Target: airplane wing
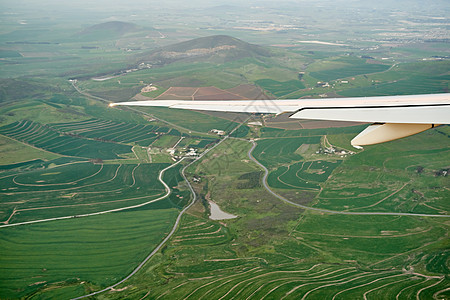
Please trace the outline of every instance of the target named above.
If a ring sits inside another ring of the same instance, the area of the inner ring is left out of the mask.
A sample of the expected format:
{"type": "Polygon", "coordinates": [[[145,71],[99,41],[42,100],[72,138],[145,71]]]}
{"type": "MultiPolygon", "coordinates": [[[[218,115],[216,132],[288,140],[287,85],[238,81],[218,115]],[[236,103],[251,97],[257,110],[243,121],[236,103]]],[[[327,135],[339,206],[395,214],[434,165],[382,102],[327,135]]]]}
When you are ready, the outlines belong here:
{"type": "Polygon", "coordinates": [[[389,141],[415,134],[442,124],[450,124],[450,93],[438,94],[395,96],[341,98],[311,99],[276,100],[227,100],[223,101],[207,100],[157,100],[111,103],[110,106],[122,105],[127,106],[154,106],[184,109],[230,112],[265,113],[291,113],[290,118],[299,119],[331,120],[376,123],[368,127],[354,138],[351,143],[355,147],[380,143],[389,141]]]}

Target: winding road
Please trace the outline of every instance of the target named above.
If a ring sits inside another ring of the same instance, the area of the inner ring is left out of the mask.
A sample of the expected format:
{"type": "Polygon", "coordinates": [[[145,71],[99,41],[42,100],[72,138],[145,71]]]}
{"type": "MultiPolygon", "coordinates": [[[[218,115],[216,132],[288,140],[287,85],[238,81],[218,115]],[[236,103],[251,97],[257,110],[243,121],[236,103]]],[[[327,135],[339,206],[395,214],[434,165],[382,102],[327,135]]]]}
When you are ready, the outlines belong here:
{"type": "MultiPolygon", "coordinates": [[[[181,173],[191,192],[193,196],[191,201],[179,214],[170,233],[166,236],[163,240],[143,261],[127,276],[120,281],[106,288],[99,291],[93,292],[93,293],[74,298],[72,300],[80,299],[96,295],[107,291],[112,289],[126,281],[134,275],[147,263],[149,259],[153,257],[165,244],[173,235],[177,229],[183,215],[195,202],[197,197],[195,192],[192,187],[190,183],[187,179],[185,175],[185,170],[191,165],[196,162],[198,158],[187,165],[183,168],[181,173]]],[[[169,168],[174,166],[183,160],[184,158],[175,163],[163,170],[160,174],[161,179],[161,173],[169,168]]],[[[171,191],[169,187],[161,180],[166,187],[171,191]]],[[[165,195],[164,198],[170,195],[170,191],[169,194],[165,195]]]]}
{"type": "MultiPolygon", "coordinates": [[[[181,174],[183,178],[187,184],[192,195],[192,199],[190,203],[180,212],[177,218],[171,231],[163,240],[142,262],[127,276],[120,281],[108,287],[96,292],[71,299],[72,300],[82,299],[88,297],[92,296],[111,290],[126,281],[138,272],[145,264],[149,260],[157,253],[174,234],[178,227],[182,217],[187,210],[196,202],[197,196],[185,174],[185,170],[193,164],[201,159],[209,152],[218,146],[231,136],[230,135],[246,122],[243,122],[232,130],[229,134],[212,147],[204,151],[201,155],[196,158],[182,169],[181,174]]],[[[163,183],[166,188],[167,194],[161,197],[156,200],[160,200],[170,195],[171,191],[167,184],[162,180],[162,176],[165,171],[170,168],[176,165],[186,158],[185,157],[161,171],[159,176],[159,180],[163,183]]],[[[138,206],[145,205],[152,202],[149,202],[138,206]]]]}
{"type": "Polygon", "coordinates": [[[59,217],[44,219],[30,221],[15,223],[10,224],[0,225],[0,228],[31,224],[60,220],[92,216],[121,211],[127,210],[144,206],[164,199],[169,196],[172,192],[168,185],[164,182],[162,178],[165,172],[169,169],[175,166],[186,158],[182,158],[182,159],[160,171],[158,178],[159,181],[164,185],[166,192],[164,195],[156,199],[151,200],[146,202],[131,206],[124,207],[108,210],[91,213],[74,215],[59,217]]]}
{"type": "Polygon", "coordinates": [[[407,213],[385,212],[360,212],[338,211],[311,207],[303,205],[293,202],[274,192],[268,185],[267,180],[269,173],[268,169],[266,167],[253,157],[252,153],[258,144],[251,140],[252,146],[248,153],[248,157],[263,169],[265,173],[262,180],[263,185],[266,190],[275,197],[284,202],[297,207],[307,210],[330,214],[351,215],[368,215],[375,216],[373,215],[392,216],[403,216],[426,217],[430,217],[449,218],[450,215],[423,214],[407,213]]]}
{"type": "MultiPolygon", "coordinates": [[[[138,272],[173,236],[180,224],[182,217],[185,213],[197,200],[197,196],[193,188],[185,174],[186,169],[203,158],[208,153],[229,138],[231,134],[239,128],[244,122],[237,126],[225,137],[212,147],[206,150],[198,157],[182,168],[181,174],[189,189],[192,194],[192,198],[189,204],[181,210],[170,232],[134,270],[121,280],[110,286],[98,291],[72,299],[73,300],[89,297],[111,290],[125,282],[138,272]]],[[[369,215],[373,216],[377,215],[384,216],[402,216],[425,217],[448,218],[450,215],[423,214],[407,213],[385,212],[361,212],[337,211],[312,207],[307,206],[296,203],[287,199],[273,191],[268,185],[267,180],[270,171],[266,167],[253,157],[252,153],[258,144],[251,140],[252,146],[248,153],[249,158],[264,170],[264,175],[262,181],[264,188],[272,195],[278,199],[290,205],[306,210],[323,213],[345,215],[369,215]]],[[[169,186],[163,180],[164,172],[185,160],[187,158],[182,159],[160,171],[158,179],[164,186],[166,191],[165,195],[155,199],[136,205],[109,210],[86,214],[52,218],[11,224],[0,225],[0,228],[30,224],[51,221],[92,216],[108,213],[122,211],[147,205],[154,202],[162,200],[169,196],[172,192],[169,186]]],[[[76,86],[74,81],[72,81],[73,87],[81,94],[94,99],[109,103],[110,102],[102,98],[91,95],[82,91],[76,86]]],[[[181,127],[163,120],[159,120],[172,126],[180,128],[181,127]]],[[[151,115],[144,112],[133,109],[129,109],[142,114],[151,115]]]]}

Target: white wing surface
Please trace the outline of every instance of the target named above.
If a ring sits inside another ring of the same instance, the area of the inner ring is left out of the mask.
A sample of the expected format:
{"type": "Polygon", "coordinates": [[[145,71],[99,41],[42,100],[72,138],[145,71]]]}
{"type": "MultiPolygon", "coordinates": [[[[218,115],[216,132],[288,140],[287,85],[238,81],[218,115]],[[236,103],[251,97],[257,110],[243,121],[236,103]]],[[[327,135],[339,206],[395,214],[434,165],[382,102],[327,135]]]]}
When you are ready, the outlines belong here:
{"type": "Polygon", "coordinates": [[[333,120],[378,123],[369,127],[352,140],[352,145],[358,147],[393,140],[420,132],[438,125],[450,123],[450,93],[438,94],[395,96],[340,98],[279,100],[228,100],[224,101],[206,100],[156,100],[112,103],[111,106],[123,105],[128,106],[154,106],[198,110],[232,112],[263,113],[291,113],[290,118],[299,119],[333,120]]]}

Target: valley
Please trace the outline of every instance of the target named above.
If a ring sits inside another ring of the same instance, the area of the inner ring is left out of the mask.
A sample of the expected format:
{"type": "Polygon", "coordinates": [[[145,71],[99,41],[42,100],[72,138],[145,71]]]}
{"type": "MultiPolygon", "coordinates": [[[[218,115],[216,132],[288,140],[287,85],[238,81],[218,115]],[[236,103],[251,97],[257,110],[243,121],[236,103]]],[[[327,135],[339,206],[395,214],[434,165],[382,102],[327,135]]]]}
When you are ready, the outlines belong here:
{"type": "Polygon", "coordinates": [[[413,19],[413,6],[401,14],[393,10],[388,22],[375,26],[384,16],[384,9],[360,8],[356,17],[326,0],[327,9],[312,5],[297,10],[297,4],[285,2],[279,8],[268,4],[235,9],[238,3],[212,8],[204,5],[185,13],[184,5],[152,8],[152,18],[124,7],[120,14],[126,22],[109,20],[109,7],[93,8],[89,18],[81,20],[67,14],[68,23],[61,22],[64,13],[49,19],[34,17],[27,7],[19,10],[11,3],[5,4],[5,11],[20,11],[19,15],[4,13],[0,44],[0,299],[337,299],[445,299],[449,297],[449,190],[450,128],[447,124],[398,141],[354,149],[349,141],[368,124],[344,122],[293,120],[284,115],[219,113],[143,107],[108,107],[108,103],[134,100],[173,99],[200,100],[278,99],[445,93],[450,88],[447,37],[431,3],[419,18],[413,19]],[[214,204],[227,216],[213,217],[214,204]],[[334,24],[328,17],[341,15],[334,24]]]}

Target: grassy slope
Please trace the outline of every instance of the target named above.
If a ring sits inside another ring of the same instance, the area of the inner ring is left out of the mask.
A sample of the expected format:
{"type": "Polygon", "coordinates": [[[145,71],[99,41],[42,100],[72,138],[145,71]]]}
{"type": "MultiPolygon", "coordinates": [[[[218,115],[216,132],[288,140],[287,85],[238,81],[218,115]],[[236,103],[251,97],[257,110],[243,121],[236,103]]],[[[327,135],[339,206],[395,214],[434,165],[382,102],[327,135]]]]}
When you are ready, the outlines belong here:
{"type": "MultiPolygon", "coordinates": [[[[33,225],[2,229],[0,233],[2,255],[0,259],[1,272],[0,279],[0,294],[2,298],[22,297],[34,291],[55,287],[63,287],[73,285],[79,285],[83,280],[85,289],[94,287],[99,288],[115,282],[127,274],[148,254],[149,250],[156,246],[172,226],[176,213],[176,209],[150,210],[117,213],[88,218],[84,218],[33,225]]],[[[77,293],[63,296],[72,297],[84,293],[83,289],[77,293]]]]}
{"type": "MultiPolygon", "coordinates": [[[[352,278],[341,269],[352,268],[357,276],[366,272],[381,280],[362,289],[346,292],[349,298],[361,296],[361,292],[384,284],[381,278],[391,273],[370,271],[379,268],[395,268],[394,273],[399,275],[401,267],[413,264],[418,271],[433,275],[448,274],[442,249],[449,248],[443,239],[449,228],[438,221],[416,218],[379,217],[375,218],[339,217],[306,213],[279,202],[259,187],[252,189],[241,188],[239,177],[259,170],[245,156],[251,144],[243,142],[230,142],[207,157],[205,163],[195,171],[208,179],[210,195],[224,210],[239,215],[239,219],[219,223],[206,220],[197,213],[184,217],[181,229],[171,243],[141,272],[131,281],[135,287],[106,297],[141,299],[150,289],[153,297],[163,295],[181,298],[192,294],[192,298],[203,296],[216,298],[228,292],[237,297],[252,296],[258,299],[267,294],[276,297],[297,288],[294,298],[306,291],[296,287],[309,281],[309,287],[319,287],[323,284],[313,278],[335,271],[344,274],[336,277],[324,276],[328,280],[352,278]],[[406,236],[386,238],[385,234],[406,236]],[[335,236],[317,236],[329,232],[335,236]],[[308,271],[315,263],[321,265],[308,271]]],[[[11,243],[6,251],[16,248],[18,254],[24,255],[38,276],[49,274],[50,281],[59,281],[71,278],[58,267],[62,264],[67,265],[67,257],[90,237],[100,242],[98,258],[94,263],[100,267],[111,267],[108,279],[91,269],[85,275],[97,284],[111,283],[113,276],[122,276],[137,262],[128,256],[147,248],[138,238],[128,240],[130,233],[136,233],[136,237],[153,238],[133,221],[143,222],[152,228],[153,211],[128,212],[124,219],[118,218],[119,214],[76,220],[44,224],[34,227],[22,227],[7,236],[1,244],[11,243]],[[62,239],[68,242],[54,267],[44,272],[35,262],[43,262],[49,247],[53,252],[55,243],[61,244],[62,239]],[[37,237],[41,237],[43,251],[36,253],[27,241],[37,237]],[[100,235],[90,228],[111,229],[113,236],[100,235]],[[47,232],[56,231],[60,234],[57,242],[47,232]],[[124,245],[137,248],[126,254],[123,241],[130,241],[124,245]],[[125,257],[130,264],[114,264],[125,257]],[[103,258],[114,258],[112,268],[103,258]],[[112,240],[117,246],[114,253],[110,252],[112,240]],[[75,231],[81,226],[83,231],[75,231]]],[[[214,85],[221,88],[233,87],[245,80],[251,81],[268,78],[282,82],[296,79],[296,68],[279,67],[249,58],[245,66],[226,64],[221,67],[205,64],[180,64],[161,69],[144,70],[122,77],[122,82],[136,88],[140,87],[140,80],[159,81],[166,85],[214,85]]],[[[442,178],[434,178],[432,172],[448,155],[448,151],[423,149],[410,164],[411,152],[386,162],[388,174],[378,177],[383,166],[379,156],[358,155],[342,165],[338,171],[349,170],[348,176],[363,179],[367,185],[378,180],[392,182],[392,186],[402,186],[408,173],[403,171],[406,167],[424,163],[426,171],[417,190],[428,199],[434,198],[445,199],[449,191],[428,188],[441,185],[442,178]],[[376,169],[371,176],[361,176],[361,169],[354,168],[351,162],[376,169]]],[[[121,50],[104,55],[101,62],[95,60],[103,50],[85,52],[78,49],[77,58],[69,57],[34,59],[17,58],[21,65],[5,65],[4,74],[43,74],[43,70],[51,70],[51,75],[65,73],[89,75],[125,66],[121,50]]],[[[87,101],[81,104],[83,113],[96,117],[138,123],[146,122],[134,114],[108,109],[103,105],[93,105],[87,101]]],[[[45,122],[62,122],[66,116],[82,120],[86,117],[72,114],[63,115],[53,106],[48,107],[38,103],[35,110],[25,106],[21,113],[28,114],[33,121],[45,122]]],[[[407,70],[402,73],[389,72],[367,76],[356,76],[353,88],[370,86],[370,80],[380,77],[384,84],[415,70],[407,70]]],[[[3,290],[10,296],[8,288],[14,286],[14,293],[28,294],[39,289],[42,285],[26,286],[39,281],[43,277],[31,278],[24,274],[25,282],[11,284],[3,290]]],[[[76,279],[74,285],[60,284],[61,289],[49,291],[49,297],[79,295],[86,292],[76,279]]],[[[317,291],[322,298],[342,290],[343,286],[338,285],[317,291]]],[[[404,285],[397,283],[391,290],[379,289],[387,295],[394,297],[404,285]]],[[[98,87],[94,84],[88,88],[108,96],[109,83],[98,87]]],[[[116,90],[111,90],[110,95],[128,95],[119,83],[113,79],[116,90]]],[[[172,115],[173,121],[188,125],[197,117],[184,119],[178,115],[172,115]]],[[[276,131],[265,136],[297,136],[298,132],[276,131]]],[[[307,203],[312,199],[308,194],[293,191],[295,197],[307,203]]],[[[444,78],[431,78],[436,84],[431,91],[441,90],[444,78]]],[[[414,291],[438,282],[432,280],[410,289],[414,291]]],[[[408,83],[415,85],[424,79],[416,74],[408,83]]],[[[349,282],[345,287],[371,282],[362,280],[349,282]]],[[[408,188],[407,200],[420,195],[408,188]]],[[[307,85],[315,84],[316,79],[306,75],[305,80],[307,85]]],[[[195,125],[201,130],[209,129],[206,121],[195,125]]],[[[334,193],[337,181],[324,187],[334,193]]],[[[449,211],[444,202],[436,200],[440,209],[449,211]]],[[[400,149],[394,147],[383,151],[384,156],[400,149]]],[[[275,152],[266,160],[274,162],[279,159],[275,152]]],[[[441,284],[428,290],[428,294],[443,288],[441,284]]],[[[290,151],[279,153],[291,155],[296,147],[287,147],[290,151]]],[[[63,99],[60,104],[73,103],[73,99],[63,99]]],[[[13,267],[18,271],[30,274],[30,270],[13,267]]],[[[320,202],[316,204],[330,207],[336,204],[320,202]]],[[[225,124],[217,119],[208,124],[225,124]]],[[[10,259],[5,265],[16,263],[17,259],[10,259]]],[[[403,146],[416,147],[417,141],[403,146]]],[[[87,255],[79,260],[92,261],[87,255]]],[[[16,116],[7,116],[10,124],[16,116]]],[[[441,146],[443,141],[439,140],[432,144],[441,146]]],[[[156,231],[160,233],[167,229],[159,227],[156,231]]],[[[345,176],[339,175],[338,180],[345,181],[345,176]]],[[[403,85],[401,90],[405,92],[409,86],[403,85]]],[[[283,148],[282,138],[278,148],[283,148]]]]}
{"type": "MultiPolygon", "coordinates": [[[[143,271],[130,281],[138,289],[121,292],[111,298],[125,297],[138,299],[146,294],[149,286],[153,287],[151,293],[154,297],[173,298],[221,297],[226,294],[230,297],[250,297],[259,298],[267,296],[279,298],[289,293],[289,298],[298,298],[308,292],[319,298],[328,298],[340,292],[338,299],[361,297],[363,293],[373,289],[375,294],[390,298],[395,297],[406,287],[411,286],[409,292],[402,292],[400,299],[406,299],[424,287],[430,287],[426,294],[437,292],[447,284],[438,277],[428,280],[423,276],[412,276],[400,270],[413,266],[418,273],[440,276],[447,273],[446,269],[436,268],[436,258],[444,254],[448,245],[444,239],[449,228],[441,219],[388,216],[357,216],[333,215],[305,212],[275,200],[259,187],[248,190],[238,188],[237,182],[242,173],[255,171],[253,163],[244,163],[249,143],[234,141],[207,155],[204,162],[195,169],[195,174],[203,174],[203,180],[208,180],[208,190],[212,199],[226,211],[238,215],[238,219],[222,221],[234,236],[233,242],[227,242],[220,227],[213,233],[207,229],[206,221],[197,215],[185,218],[176,239],[170,243],[165,251],[147,266],[151,273],[143,271]],[[197,228],[195,239],[183,233],[197,228]],[[189,279],[198,278],[188,284],[183,284],[189,279]]],[[[364,169],[369,165],[373,168],[382,168],[386,153],[409,152],[403,143],[418,143],[404,140],[390,143],[392,149],[378,157],[369,149],[353,156],[335,170],[332,181],[325,183],[323,193],[331,191],[345,181],[359,179],[359,183],[374,184],[388,182],[384,177],[360,176],[368,172],[359,170],[357,177],[344,173],[358,166],[364,169]]],[[[418,136],[422,143],[421,147],[433,149],[443,147],[434,143],[434,134],[418,136]]],[[[429,151],[421,157],[426,166],[438,166],[434,158],[443,155],[438,152],[429,151]]],[[[403,169],[410,164],[406,161],[399,161],[397,166],[389,167],[383,172],[389,174],[399,168],[403,169]]],[[[392,185],[402,185],[405,181],[400,177],[392,176],[389,180],[392,185]]],[[[351,200],[354,204],[363,203],[365,199],[358,197],[351,200]]],[[[436,178],[434,183],[427,181],[422,183],[431,187],[442,179],[436,178]]],[[[338,209],[332,201],[321,207],[338,209]]],[[[297,194],[297,198],[307,197],[304,193],[297,194]]],[[[388,211],[399,211],[392,207],[388,211]]],[[[372,201],[379,201],[380,197],[372,201]]]]}
{"type": "Polygon", "coordinates": [[[435,214],[450,210],[445,198],[448,179],[442,176],[436,176],[436,172],[449,167],[447,163],[450,157],[448,133],[449,127],[445,126],[393,142],[367,147],[366,150],[344,163],[335,173],[332,179],[325,184],[325,188],[319,198],[318,206],[336,209],[343,207],[352,208],[365,207],[365,211],[369,210],[382,211],[397,211],[435,214]],[[376,205],[371,205],[381,199],[385,199],[376,205]],[[418,173],[418,167],[423,167],[422,171],[418,173]],[[382,194],[373,195],[377,191],[382,194]],[[352,199],[358,198],[357,203],[352,199]]]}
{"type": "Polygon", "coordinates": [[[0,136],[0,164],[5,165],[19,162],[18,159],[22,161],[27,161],[35,159],[39,159],[50,160],[58,157],[58,155],[40,150],[29,146],[11,139],[4,136],[0,136]]]}
{"type": "Polygon", "coordinates": [[[238,124],[234,122],[220,118],[213,117],[208,115],[192,111],[155,107],[151,108],[141,108],[141,110],[145,111],[153,115],[158,118],[168,121],[172,123],[191,130],[203,132],[207,133],[212,129],[225,130],[228,132],[232,130],[238,124]]]}
{"type": "Polygon", "coordinates": [[[121,164],[95,165],[85,162],[68,164],[60,166],[50,166],[25,172],[15,170],[10,172],[10,176],[0,179],[1,185],[6,190],[2,192],[1,217],[3,221],[7,220],[14,210],[18,211],[10,220],[9,223],[14,223],[42,219],[88,213],[133,205],[146,202],[164,194],[164,188],[157,178],[159,171],[165,168],[168,164],[121,164]]]}

